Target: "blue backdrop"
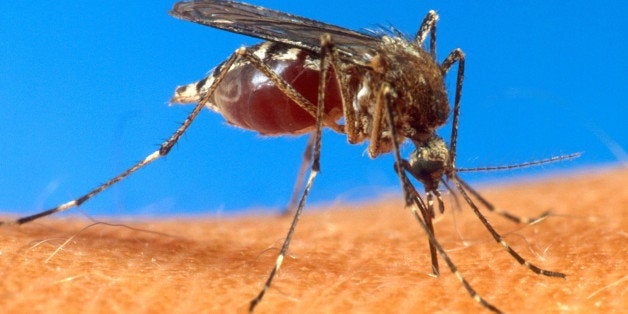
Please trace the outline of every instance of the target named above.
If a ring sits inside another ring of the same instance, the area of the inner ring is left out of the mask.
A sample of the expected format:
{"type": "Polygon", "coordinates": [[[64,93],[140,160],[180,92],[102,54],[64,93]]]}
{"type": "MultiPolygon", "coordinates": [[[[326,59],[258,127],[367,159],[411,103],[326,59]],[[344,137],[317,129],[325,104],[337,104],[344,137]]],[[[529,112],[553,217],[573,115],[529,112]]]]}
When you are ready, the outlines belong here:
{"type": "MultiPolygon", "coordinates": [[[[180,125],[192,107],[166,105],[175,87],[199,79],[241,45],[251,45],[258,40],[175,19],[165,13],[174,4],[170,1],[48,2],[0,3],[0,88],[2,148],[0,152],[0,212],[32,213],[76,198],[150,154],[180,125]]],[[[571,1],[568,5],[550,1],[529,2],[525,5],[498,2],[490,4],[432,1],[390,1],[322,0],[287,4],[283,1],[257,0],[256,4],[355,29],[388,23],[413,36],[427,11],[434,8],[441,16],[438,26],[438,60],[458,46],[467,54],[466,75],[462,101],[458,165],[464,167],[513,164],[574,152],[586,152],[580,159],[531,169],[464,175],[474,182],[485,180],[507,180],[524,176],[593,168],[627,159],[623,148],[627,142],[625,98],[627,5],[614,2],[571,1]]],[[[205,110],[169,156],[152,164],[81,207],[89,215],[147,215],[213,213],[259,207],[277,210],[288,201],[306,137],[263,138],[255,133],[227,126],[220,115],[205,110]]],[[[365,145],[348,145],[344,137],[332,132],[324,132],[321,173],[314,186],[310,201],[316,203],[373,198],[386,193],[400,194],[390,155],[371,160],[365,155],[365,145]]],[[[447,83],[453,96],[454,75],[449,75],[447,83]]],[[[448,125],[441,134],[448,137],[448,125]]]]}

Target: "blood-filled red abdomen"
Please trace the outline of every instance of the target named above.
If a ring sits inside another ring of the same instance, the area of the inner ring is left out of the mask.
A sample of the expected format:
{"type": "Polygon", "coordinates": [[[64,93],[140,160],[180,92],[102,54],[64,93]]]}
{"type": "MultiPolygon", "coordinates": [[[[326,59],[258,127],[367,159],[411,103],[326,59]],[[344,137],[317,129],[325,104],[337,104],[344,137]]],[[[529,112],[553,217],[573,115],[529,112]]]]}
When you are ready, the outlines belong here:
{"type": "MultiPolygon", "coordinates": [[[[315,118],[276,87],[270,79],[249,62],[241,62],[235,64],[226,74],[210,100],[229,123],[244,128],[257,131],[264,135],[299,134],[313,130],[315,126],[315,118]]],[[[319,58],[311,58],[311,53],[294,48],[282,54],[274,54],[264,57],[264,63],[282,78],[311,103],[316,108],[319,80],[319,58]]],[[[342,116],[342,105],[337,83],[332,70],[328,70],[325,94],[325,114],[336,120],[342,116]]]]}

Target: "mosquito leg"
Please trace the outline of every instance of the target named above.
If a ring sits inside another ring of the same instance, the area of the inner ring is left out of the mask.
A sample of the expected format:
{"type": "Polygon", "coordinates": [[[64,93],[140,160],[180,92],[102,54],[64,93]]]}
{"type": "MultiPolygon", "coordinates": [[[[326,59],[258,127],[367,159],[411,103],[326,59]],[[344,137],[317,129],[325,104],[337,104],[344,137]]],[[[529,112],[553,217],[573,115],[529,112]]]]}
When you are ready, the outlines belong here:
{"type": "Polygon", "coordinates": [[[14,220],[0,221],[0,225],[8,225],[15,224],[19,225],[59,212],[64,211],[73,207],[77,207],[109,187],[120,181],[146,165],[168,154],[171,149],[185,132],[209,100],[229,69],[237,59],[241,57],[245,50],[244,48],[240,48],[226,61],[224,69],[219,75],[210,87],[207,93],[196,106],[179,128],[173,133],[169,139],[162,143],[159,149],[152,153],[130,168],[84,195],[78,198],[53,208],[32,215],[19,218],[14,220]]]}
{"type": "MultiPolygon", "coordinates": [[[[355,111],[349,98],[348,83],[343,75],[341,75],[336,65],[338,57],[333,48],[329,54],[329,64],[334,73],[337,84],[339,84],[338,88],[341,93],[342,106],[343,110],[343,115],[345,122],[345,126],[344,130],[350,143],[356,143],[358,140],[358,126],[355,117],[355,111]]],[[[314,135],[312,134],[309,138],[303,157],[303,161],[297,177],[290,201],[284,213],[286,215],[293,212],[298,200],[303,184],[304,176],[311,158],[314,135]]]]}
{"type": "Polygon", "coordinates": [[[252,312],[262,299],[268,289],[271,285],[273,279],[280,267],[282,263],[297,225],[300,216],[303,210],[313,182],[316,176],[320,171],[320,159],[321,139],[323,123],[324,104],[327,66],[327,56],[329,55],[331,47],[331,37],[327,34],[321,35],[321,56],[320,65],[321,73],[319,77],[318,99],[316,117],[316,127],[314,135],[313,143],[312,162],[309,176],[304,189],[293,219],[285,239],[274,266],[269,275],[262,289],[254,299],[250,301],[249,312],[252,312]]]}
{"type": "MultiPolygon", "coordinates": [[[[501,311],[493,305],[488,302],[479,295],[475,291],[458,270],[435,237],[428,226],[419,215],[416,208],[421,206],[419,202],[414,198],[410,198],[415,200],[415,206],[411,206],[411,212],[418,222],[428,237],[430,242],[436,249],[451,270],[468,292],[473,299],[485,308],[497,313],[501,313],[501,311]]],[[[399,146],[396,140],[396,130],[392,127],[390,130],[392,138],[393,150],[396,162],[395,167],[402,186],[402,190],[406,199],[408,199],[407,194],[412,194],[410,186],[412,186],[406,176],[401,164],[402,160],[400,155],[399,146]]],[[[394,119],[392,110],[390,107],[390,101],[388,101],[385,107],[388,120],[390,125],[394,125],[394,119]]],[[[387,94],[387,98],[393,97],[392,94],[393,92],[389,86],[385,86],[381,91],[387,94]]]]}
{"type": "Polygon", "coordinates": [[[372,130],[371,130],[369,139],[370,141],[367,150],[370,156],[376,156],[380,154],[382,141],[382,137],[383,117],[385,108],[384,108],[386,100],[384,98],[385,94],[380,90],[377,97],[373,114],[372,130]]]}
{"type": "Polygon", "coordinates": [[[536,223],[546,218],[553,213],[550,211],[546,211],[540,214],[539,216],[531,218],[527,217],[521,217],[510,213],[504,210],[497,208],[463,180],[459,176],[457,179],[461,185],[475,197],[481,203],[490,211],[494,212],[508,219],[517,223],[532,224],[536,223]]]}
{"type": "MultiPolygon", "coordinates": [[[[434,233],[429,231],[429,227],[419,216],[417,212],[413,208],[412,212],[415,218],[419,223],[428,236],[430,242],[435,248],[441,256],[450,269],[450,270],[458,279],[474,300],[484,307],[494,312],[498,313],[502,313],[499,309],[487,301],[478,294],[471,286],[458,270],[445,251],[435,237],[434,233]]],[[[417,202],[415,206],[419,206],[417,202]]]]}
{"type": "Polygon", "coordinates": [[[284,215],[288,215],[294,213],[298,200],[300,194],[303,187],[305,175],[312,157],[312,150],[314,138],[314,132],[309,137],[303,154],[303,158],[301,166],[298,172],[297,176],[291,197],[289,202],[283,213],[284,215]]]}
{"type": "MultiPolygon", "coordinates": [[[[406,175],[401,179],[404,181],[405,185],[413,197],[412,202],[407,204],[407,206],[411,206],[411,208],[414,208],[413,203],[418,207],[421,212],[424,221],[430,233],[434,234],[433,221],[433,210],[430,212],[428,208],[418,192],[408,179],[406,175]]],[[[437,276],[440,274],[438,261],[437,256],[437,250],[435,246],[428,240],[430,248],[430,252],[432,269],[434,275],[437,276]]]]}
{"type": "Polygon", "coordinates": [[[433,196],[434,196],[431,191],[427,191],[426,194],[427,203],[429,216],[433,219],[435,216],[434,207],[434,203],[433,196]]]}
{"type": "Polygon", "coordinates": [[[436,12],[432,10],[430,10],[423,20],[419,29],[415,37],[415,44],[422,45],[426,38],[428,32],[430,32],[430,54],[435,60],[436,56],[436,23],[438,20],[438,16],[436,12]]]}
{"type": "Polygon", "coordinates": [[[514,257],[517,261],[535,273],[542,275],[553,277],[566,278],[565,274],[559,272],[544,270],[532,264],[521,256],[509,246],[509,245],[491,225],[475,204],[470,198],[461,182],[460,178],[456,175],[453,179],[454,184],[465,200],[473,210],[476,215],[496,241],[502,245],[510,255],[514,257]]]}
{"type": "Polygon", "coordinates": [[[444,212],[445,208],[441,193],[437,190],[432,190],[434,191],[431,191],[436,197],[438,204],[439,211],[442,215],[444,212]]]}
{"type": "Polygon", "coordinates": [[[359,143],[362,139],[360,132],[362,129],[362,121],[356,118],[356,112],[351,95],[350,87],[351,83],[349,82],[350,76],[348,75],[343,75],[342,69],[339,66],[340,58],[338,55],[337,50],[333,48],[333,42],[328,57],[328,62],[335,78],[338,89],[341,95],[342,106],[344,122],[344,132],[346,133],[348,142],[352,144],[359,143]]]}
{"type": "MultiPolygon", "coordinates": [[[[415,203],[421,212],[422,217],[423,215],[423,220],[432,234],[436,234],[433,227],[434,209],[432,195],[428,190],[427,195],[427,205],[422,199],[420,195],[408,179],[406,175],[401,179],[405,181],[405,185],[414,199],[409,201],[406,201],[406,205],[414,208],[411,203],[415,203]]],[[[439,268],[437,256],[437,251],[434,245],[428,240],[430,251],[432,267],[434,275],[438,276],[440,272],[439,273],[439,268]]],[[[407,172],[409,168],[410,170],[410,165],[408,161],[402,160],[401,165],[407,172]]]]}
{"type": "MultiPolygon", "coordinates": [[[[261,301],[266,292],[270,287],[273,280],[282,263],[289,246],[290,242],[303,209],[314,179],[319,172],[312,167],[302,195],[292,221],[291,225],[273,268],[270,273],[262,289],[254,299],[250,301],[249,312],[253,312],[255,308],[261,301]]],[[[316,150],[321,147],[315,147],[316,150]]]]}
{"type": "MultiPolygon", "coordinates": [[[[452,129],[450,143],[450,165],[449,167],[451,172],[455,171],[456,148],[460,108],[460,101],[464,76],[465,54],[459,49],[454,49],[448,56],[441,65],[441,70],[443,73],[447,73],[453,64],[458,60],[458,70],[456,84],[456,88],[452,124],[452,129]]],[[[447,175],[451,177],[451,174],[447,175]]]]}

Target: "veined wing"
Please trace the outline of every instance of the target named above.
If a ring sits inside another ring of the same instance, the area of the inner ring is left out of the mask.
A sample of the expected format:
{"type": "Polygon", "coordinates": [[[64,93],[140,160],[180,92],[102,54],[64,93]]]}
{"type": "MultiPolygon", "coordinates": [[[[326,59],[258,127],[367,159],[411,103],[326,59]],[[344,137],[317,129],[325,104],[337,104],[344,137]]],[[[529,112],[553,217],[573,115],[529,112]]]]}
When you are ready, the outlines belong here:
{"type": "Polygon", "coordinates": [[[350,30],[303,17],[239,2],[219,0],[196,0],[198,1],[176,3],[169,13],[174,17],[209,26],[270,41],[283,43],[318,53],[320,53],[320,36],[325,33],[330,34],[335,47],[344,60],[366,63],[375,55],[375,48],[380,39],[375,36],[350,30]]]}

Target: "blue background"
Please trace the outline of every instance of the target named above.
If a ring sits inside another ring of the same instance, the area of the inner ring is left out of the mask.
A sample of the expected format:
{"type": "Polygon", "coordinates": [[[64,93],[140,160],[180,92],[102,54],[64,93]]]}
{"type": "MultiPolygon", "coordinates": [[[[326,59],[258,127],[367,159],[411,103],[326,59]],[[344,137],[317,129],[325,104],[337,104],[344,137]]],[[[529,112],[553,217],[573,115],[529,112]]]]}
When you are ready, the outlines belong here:
{"type": "MultiPolygon", "coordinates": [[[[0,152],[0,212],[33,213],[80,196],[153,152],[184,120],[192,106],[166,106],[175,86],[198,80],[239,46],[255,44],[258,40],[175,19],[165,13],[174,4],[169,1],[92,1],[4,2],[0,6],[0,129],[2,148],[0,152]]],[[[578,160],[507,172],[464,174],[474,183],[577,171],[626,160],[624,149],[628,141],[626,129],[626,27],[627,5],[618,1],[608,2],[574,1],[570,2],[536,1],[524,5],[501,2],[486,5],[473,2],[320,0],[287,4],[281,1],[255,0],[256,4],[354,29],[388,23],[413,36],[427,11],[435,8],[441,16],[438,26],[438,61],[458,46],[467,54],[466,75],[463,93],[458,162],[459,167],[489,166],[520,163],[583,150],[585,154],[578,160]]],[[[146,215],[214,213],[261,207],[278,211],[289,199],[306,137],[263,138],[255,133],[227,126],[220,115],[205,110],[169,155],[147,167],[83,205],[82,210],[91,215],[146,215]]],[[[366,145],[347,145],[345,137],[328,131],[323,137],[322,172],[314,186],[310,204],[373,198],[390,193],[400,194],[391,154],[371,161],[365,153],[366,145]]],[[[454,75],[449,75],[447,83],[453,96],[454,75]]],[[[448,126],[442,129],[441,135],[448,136],[448,126]]]]}

